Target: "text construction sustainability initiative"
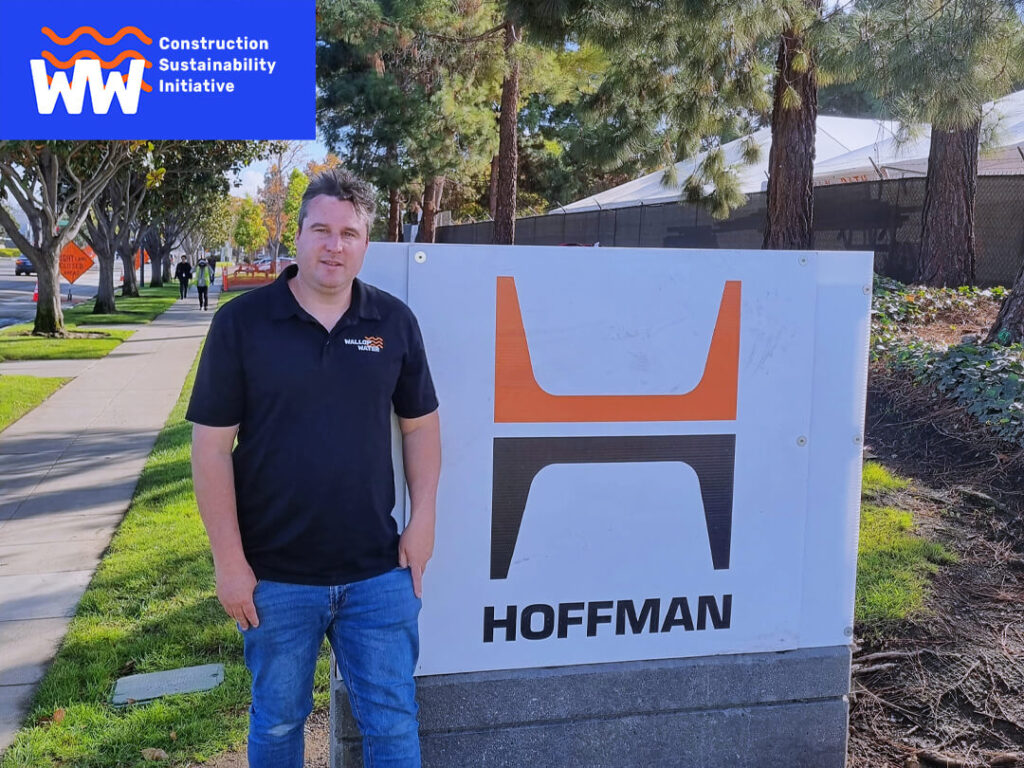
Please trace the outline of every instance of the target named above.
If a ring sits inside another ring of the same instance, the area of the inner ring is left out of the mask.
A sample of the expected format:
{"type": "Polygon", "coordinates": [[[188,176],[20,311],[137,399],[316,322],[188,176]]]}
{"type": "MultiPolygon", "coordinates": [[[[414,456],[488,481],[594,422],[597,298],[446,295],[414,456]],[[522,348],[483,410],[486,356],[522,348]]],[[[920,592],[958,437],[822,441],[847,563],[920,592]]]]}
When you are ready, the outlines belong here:
{"type": "MultiPolygon", "coordinates": [[[[211,57],[176,60],[161,57],[156,64],[159,72],[196,73],[244,73],[257,72],[273,74],[278,62],[258,56],[234,56],[229,59],[215,59],[211,57]]],[[[157,42],[160,50],[183,51],[255,51],[270,50],[269,40],[244,37],[225,39],[204,38],[179,40],[163,37],[157,42]]],[[[232,92],[236,89],[234,81],[211,78],[196,80],[189,77],[179,77],[168,80],[159,80],[159,91],[172,93],[185,92],[232,92]]]]}

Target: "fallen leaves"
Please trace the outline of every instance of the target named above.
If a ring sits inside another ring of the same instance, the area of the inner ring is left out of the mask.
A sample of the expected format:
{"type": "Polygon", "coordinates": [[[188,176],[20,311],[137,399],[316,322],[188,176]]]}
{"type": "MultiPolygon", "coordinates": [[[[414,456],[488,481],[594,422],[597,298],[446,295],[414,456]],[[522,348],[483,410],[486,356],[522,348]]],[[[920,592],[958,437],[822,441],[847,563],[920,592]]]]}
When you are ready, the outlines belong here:
{"type": "Polygon", "coordinates": [[[163,749],[155,748],[143,748],[141,752],[143,759],[147,761],[160,761],[169,759],[169,755],[163,749]]]}
{"type": "Polygon", "coordinates": [[[41,726],[43,725],[60,724],[66,718],[66,710],[63,708],[54,709],[53,715],[39,717],[37,720],[37,724],[41,726]]]}

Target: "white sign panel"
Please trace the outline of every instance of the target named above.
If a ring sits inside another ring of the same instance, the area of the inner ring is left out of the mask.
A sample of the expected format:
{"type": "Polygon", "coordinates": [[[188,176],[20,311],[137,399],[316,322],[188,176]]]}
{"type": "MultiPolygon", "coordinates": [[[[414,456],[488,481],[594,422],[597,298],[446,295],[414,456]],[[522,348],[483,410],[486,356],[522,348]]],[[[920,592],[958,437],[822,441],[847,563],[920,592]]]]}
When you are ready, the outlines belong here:
{"type": "Polygon", "coordinates": [[[426,575],[419,674],[428,674],[780,650],[848,642],[852,613],[859,471],[871,274],[871,254],[416,245],[373,249],[363,277],[405,298],[419,318],[441,406],[443,457],[435,554],[426,575]]]}

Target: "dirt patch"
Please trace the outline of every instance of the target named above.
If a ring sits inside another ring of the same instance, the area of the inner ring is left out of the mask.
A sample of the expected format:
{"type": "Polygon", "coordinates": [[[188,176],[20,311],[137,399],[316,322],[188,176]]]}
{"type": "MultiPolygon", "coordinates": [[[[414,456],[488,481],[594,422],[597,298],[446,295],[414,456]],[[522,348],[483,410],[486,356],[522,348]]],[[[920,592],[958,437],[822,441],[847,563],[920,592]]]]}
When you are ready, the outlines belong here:
{"type": "Polygon", "coordinates": [[[895,333],[896,338],[902,342],[923,342],[942,348],[959,343],[967,336],[974,336],[983,339],[996,319],[1001,303],[991,297],[977,300],[977,306],[972,308],[962,307],[951,307],[939,309],[924,323],[898,326],[895,333]]]}
{"type": "Polygon", "coordinates": [[[919,533],[942,543],[959,557],[959,563],[943,567],[933,581],[925,614],[880,636],[858,638],[861,647],[855,655],[848,768],[906,768],[936,766],[1024,766],[1024,615],[1019,608],[1024,601],[1024,451],[992,437],[964,409],[950,405],[929,387],[916,386],[907,378],[876,367],[873,371],[868,398],[867,443],[875,457],[892,470],[913,480],[911,487],[879,501],[913,512],[919,533]]]}
{"type": "MultiPolygon", "coordinates": [[[[329,711],[325,709],[314,711],[307,720],[305,727],[305,755],[304,768],[330,768],[329,711]]],[[[248,768],[245,746],[237,750],[222,754],[207,762],[200,764],[206,768],[248,768]]]]}

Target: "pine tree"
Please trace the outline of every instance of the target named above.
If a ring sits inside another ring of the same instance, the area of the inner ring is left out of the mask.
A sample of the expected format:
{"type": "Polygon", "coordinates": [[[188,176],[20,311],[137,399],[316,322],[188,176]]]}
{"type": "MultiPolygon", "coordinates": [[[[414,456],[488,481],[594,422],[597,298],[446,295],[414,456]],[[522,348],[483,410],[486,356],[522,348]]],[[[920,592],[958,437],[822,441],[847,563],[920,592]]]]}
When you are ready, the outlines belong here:
{"type": "Polygon", "coordinates": [[[837,59],[848,63],[848,75],[869,84],[907,128],[923,123],[931,123],[929,160],[921,227],[917,280],[932,286],[960,286],[975,282],[975,208],[979,146],[985,102],[1008,93],[1024,74],[1024,29],[1013,0],[967,0],[937,3],[933,0],[860,0],[835,28],[834,43],[837,59]]]}
{"type": "Polygon", "coordinates": [[[399,4],[374,0],[355,3],[339,1],[321,3],[318,27],[318,120],[329,146],[345,146],[346,166],[389,193],[389,237],[398,238],[398,211],[402,191],[417,187],[424,193],[420,238],[432,242],[435,216],[446,184],[463,180],[469,167],[480,166],[489,146],[481,131],[490,115],[482,96],[479,69],[489,63],[476,44],[499,32],[482,26],[490,11],[469,0],[462,3],[415,0],[399,4]]]}

